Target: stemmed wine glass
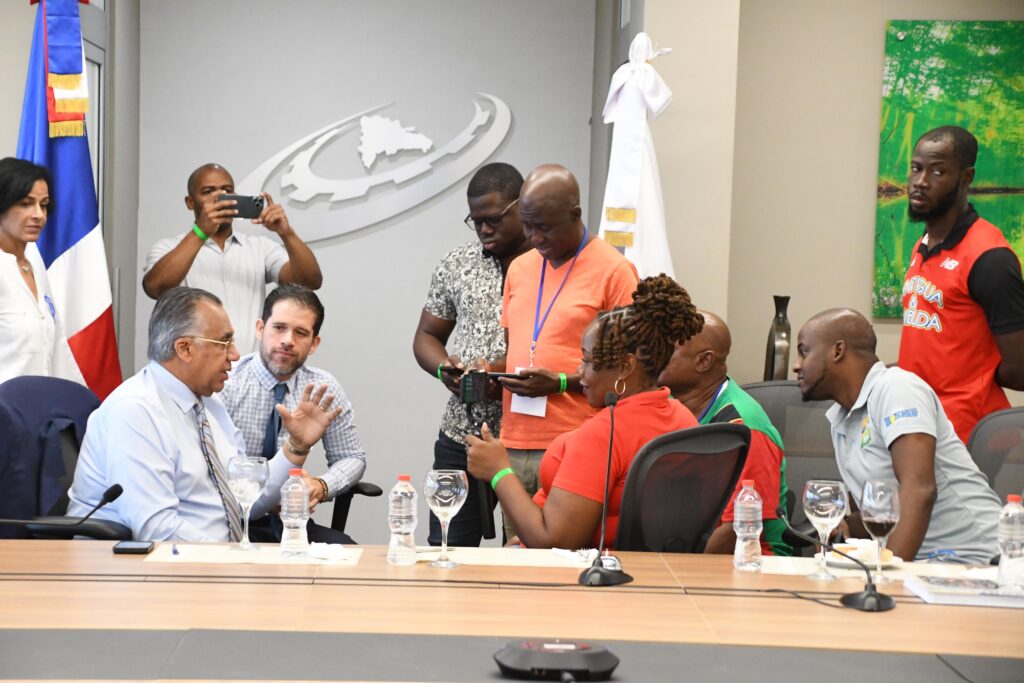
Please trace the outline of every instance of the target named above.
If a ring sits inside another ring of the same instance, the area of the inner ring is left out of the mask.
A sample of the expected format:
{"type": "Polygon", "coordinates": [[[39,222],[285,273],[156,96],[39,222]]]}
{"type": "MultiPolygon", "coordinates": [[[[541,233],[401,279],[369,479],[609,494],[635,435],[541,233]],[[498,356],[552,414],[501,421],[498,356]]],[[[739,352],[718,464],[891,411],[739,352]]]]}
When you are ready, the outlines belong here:
{"type": "Polygon", "coordinates": [[[234,456],[229,461],[227,471],[229,489],[241,506],[244,525],[241,543],[236,548],[240,550],[252,550],[257,547],[251,543],[249,536],[249,518],[252,506],[260,497],[265,489],[269,474],[267,459],[263,457],[234,456]]]}
{"type": "Polygon", "coordinates": [[[893,580],[882,573],[882,556],[888,537],[898,522],[900,516],[899,483],[894,479],[867,481],[864,485],[860,507],[862,523],[877,545],[876,571],[875,584],[893,580]]]}
{"type": "Polygon", "coordinates": [[[843,482],[824,480],[809,480],[805,486],[803,496],[803,505],[806,516],[818,532],[821,542],[821,552],[817,571],[807,576],[811,579],[825,581],[834,580],[836,577],[828,571],[826,563],[826,551],[824,547],[828,540],[829,534],[839,523],[844,516],[847,506],[847,491],[843,482]]]}
{"type": "Polygon", "coordinates": [[[442,533],[442,543],[440,555],[431,565],[436,568],[447,569],[455,568],[459,565],[448,558],[448,544],[447,539],[450,520],[458,513],[467,498],[468,492],[468,480],[465,472],[460,470],[432,470],[427,473],[424,486],[424,496],[431,510],[440,521],[442,533]]]}

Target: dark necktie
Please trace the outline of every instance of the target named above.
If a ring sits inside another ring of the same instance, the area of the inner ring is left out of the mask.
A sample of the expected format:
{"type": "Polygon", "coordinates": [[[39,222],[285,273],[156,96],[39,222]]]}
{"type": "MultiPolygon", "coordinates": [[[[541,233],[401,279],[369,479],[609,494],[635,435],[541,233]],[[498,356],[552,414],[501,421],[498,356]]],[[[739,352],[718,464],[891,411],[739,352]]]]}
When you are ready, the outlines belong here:
{"type": "Polygon", "coordinates": [[[274,390],[274,402],[268,417],[262,451],[262,456],[268,460],[273,458],[277,450],[277,441],[281,423],[281,419],[276,410],[276,405],[282,403],[284,396],[287,391],[287,385],[283,382],[275,385],[274,390]]]}

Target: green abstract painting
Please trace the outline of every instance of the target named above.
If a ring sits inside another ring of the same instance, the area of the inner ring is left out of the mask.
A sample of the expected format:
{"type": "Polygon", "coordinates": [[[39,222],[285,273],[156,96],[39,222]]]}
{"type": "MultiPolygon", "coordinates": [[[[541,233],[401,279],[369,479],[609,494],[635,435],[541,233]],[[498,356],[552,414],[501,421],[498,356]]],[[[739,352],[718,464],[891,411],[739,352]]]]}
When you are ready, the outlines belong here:
{"type": "Polygon", "coordinates": [[[883,82],[874,259],[873,316],[883,318],[901,318],[902,284],[914,245],[925,225],[908,221],[906,180],[914,144],[921,134],[940,125],[958,125],[971,131],[980,142],[970,200],[982,217],[1000,228],[1020,258],[1024,251],[1024,22],[916,21],[889,21],[887,29],[883,82]]]}

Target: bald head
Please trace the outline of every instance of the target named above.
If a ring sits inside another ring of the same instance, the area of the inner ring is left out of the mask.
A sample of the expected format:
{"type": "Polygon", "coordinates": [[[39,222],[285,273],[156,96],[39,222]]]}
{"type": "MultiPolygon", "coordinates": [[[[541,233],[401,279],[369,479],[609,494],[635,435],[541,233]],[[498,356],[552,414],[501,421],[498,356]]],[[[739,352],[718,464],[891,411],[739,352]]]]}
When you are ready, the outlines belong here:
{"type": "Polygon", "coordinates": [[[561,165],[547,164],[535,168],[527,177],[522,187],[519,199],[519,215],[527,238],[540,256],[557,268],[581,250],[587,239],[587,233],[582,220],[579,185],[572,173],[561,165]]]}
{"type": "Polygon", "coordinates": [[[877,339],[871,323],[861,314],[853,309],[845,308],[828,309],[813,316],[805,325],[804,329],[817,337],[820,342],[830,345],[838,341],[844,341],[848,352],[861,356],[874,356],[876,351],[877,339]]]}
{"type": "Polygon", "coordinates": [[[869,321],[857,311],[846,308],[838,308],[824,311],[813,316],[800,330],[797,337],[797,358],[793,369],[804,400],[834,400],[847,409],[852,406],[858,395],[865,377],[878,359],[875,354],[876,336],[869,321]]]}
{"type": "Polygon", "coordinates": [[[521,201],[529,205],[559,205],[566,208],[578,207],[580,202],[580,192],[577,180],[571,172],[563,166],[555,164],[543,164],[531,171],[525,180],[521,192],[521,201]]]}
{"type": "Polygon", "coordinates": [[[230,174],[221,165],[214,163],[206,163],[195,169],[190,175],[187,182],[187,190],[189,196],[195,196],[200,184],[200,179],[209,171],[218,171],[222,172],[230,177],[230,174]]]}
{"type": "Polygon", "coordinates": [[[704,326],[701,332],[692,339],[698,340],[698,344],[714,351],[718,361],[724,365],[731,349],[731,335],[728,327],[724,321],[714,313],[704,310],[698,311],[704,319],[704,326]]]}
{"type": "Polygon", "coordinates": [[[704,323],[702,331],[681,344],[677,344],[669,363],[659,377],[659,384],[670,388],[673,394],[693,410],[702,405],[708,391],[720,385],[727,375],[727,358],[731,349],[731,335],[727,324],[718,316],[710,311],[700,310],[704,323]]]}

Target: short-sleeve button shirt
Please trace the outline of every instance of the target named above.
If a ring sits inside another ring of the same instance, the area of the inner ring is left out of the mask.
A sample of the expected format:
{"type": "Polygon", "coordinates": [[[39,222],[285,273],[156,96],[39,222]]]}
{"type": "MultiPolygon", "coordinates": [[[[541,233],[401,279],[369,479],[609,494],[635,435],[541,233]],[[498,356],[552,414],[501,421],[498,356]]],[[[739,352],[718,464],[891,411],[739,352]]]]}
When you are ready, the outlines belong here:
{"type": "MultiPolygon", "coordinates": [[[[280,270],[289,260],[283,245],[265,236],[240,234],[236,232],[226,241],[223,251],[213,239],[205,241],[181,285],[207,290],[220,298],[234,328],[237,348],[242,355],[256,350],[255,321],[260,318],[269,283],[278,282],[280,270]]],[[[191,231],[177,237],[159,240],[148,253],[144,272],[148,271],[164,256],[180,243],[191,231]]]]}
{"type": "MultiPolygon", "coordinates": [[[[506,349],[504,331],[500,324],[503,284],[503,276],[499,260],[485,251],[477,240],[455,248],[446,255],[434,270],[424,309],[435,317],[456,323],[448,346],[449,352],[468,362],[481,357],[491,362],[505,355],[506,349]]],[[[449,398],[441,423],[441,433],[460,443],[465,443],[464,434],[478,431],[481,423],[486,421],[493,434],[500,433],[501,401],[486,400],[473,406],[473,425],[467,415],[465,407],[454,394],[449,398]]]]}

